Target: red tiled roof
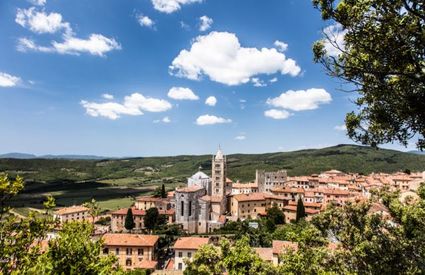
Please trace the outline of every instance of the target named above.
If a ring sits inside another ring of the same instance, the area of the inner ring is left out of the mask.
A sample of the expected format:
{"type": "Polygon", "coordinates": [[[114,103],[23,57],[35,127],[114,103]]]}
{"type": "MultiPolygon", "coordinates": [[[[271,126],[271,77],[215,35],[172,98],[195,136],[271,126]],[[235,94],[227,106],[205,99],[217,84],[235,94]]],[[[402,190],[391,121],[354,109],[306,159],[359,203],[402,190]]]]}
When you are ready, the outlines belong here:
{"type": "Polygon", "coordinates": [[[298,244],[294,242],[286,241],[273,240],[272,243],[273,254],[278,254],[282,253],[282,251],[286,249],[290,249],[297,250],[298,248],[298,244]]]}
{"type": "Polygon", "coordinates": [[[72,207],[67,207],[61,208],[53,213],[57,215],[62,215],[76,213],[88,211],[88,208],[87,208],[83,206],[70,206],[72,207]]]}
{"type": "Polygon", "coordinates": [[[203,187],[197,186],[193,186],[191,187],[186,187],[176,188],[176,192],[196,192],[202,189],[204,189],[203,187]]]}
{"type": "Polygon", "coordinates": [[[155,269],[157,265],[157,261],[152,261],[144,260],[140,262],[136,262],[135,268],[136,266],[136,268],[147,269],[155,269]]]}
{"type": "Polygon", "coordinates": [[[137,246],[152,247],[156,244],[159,239],[159,237],[155,235],[130,234],[126,233],[106,233],[102,238],[104,241],[104,245],[113,246],[137,246]]]}
{"type": "Polygon", "coordinates": [[[265,196],[264,193],[251,193],[247,194],[239,194],[232,197],[238,201],[238,202],[255,201],[261,201],[265,200],[265,196]]]}
{"type": "Polygon", "coordinates": [[[259,256],[262,260],[267,261],[272,261],[273,257],[273,248],[254,248],[255,251],[259,256]]]}
{"type": "Polygon", "coordinates": [[[209,238],[195,237],[182,237],[178,239],[174,245],[174,249],[186,249],[195,250],[199,249],[199,247],[203,245],[208,244],[209,240],[209,238]]]}
{"type": "MultiPolygon", "coordinates": [[[[289,206],[285,206],[282,208],[285,212],[285,210],[291,212],[296,212],[297,210],[297,206],[295,205],[287,205],[289,206]]],[[[316,214],[320,212],[321,211],[309,208],[305,208],[305,213],[308,214],[316,214]]]]}

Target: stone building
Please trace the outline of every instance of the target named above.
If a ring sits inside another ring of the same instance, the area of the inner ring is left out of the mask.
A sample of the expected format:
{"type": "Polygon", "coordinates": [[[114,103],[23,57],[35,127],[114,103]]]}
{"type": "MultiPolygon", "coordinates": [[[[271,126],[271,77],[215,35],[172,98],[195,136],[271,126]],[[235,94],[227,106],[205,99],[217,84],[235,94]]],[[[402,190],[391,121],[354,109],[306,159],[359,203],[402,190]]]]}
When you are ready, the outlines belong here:
{"type": "Polygon", "coordinates": [[[257,184],[258,188],[258,192],[271,192],[271,189],[279,187],[284,187],[286,182],[287,182],[287,171],[285,170],[281,170],[274,172],[267,172],[264,170],[256,170],[256,178],[255,183],[257,184]]]}
{"type": "Polygon", "coordinates": [[[226,158],[220,148],[216,155],[212,157],[212,177],[210,178],[204,173],[200,171],[188,179],[188,186],[183,188],[177,188],[175,191],[176,213],[176,223],[181,224],[184,230],[186,230],[190,233],[203,233],[210,232],[217,228],[219,228],[224,224],[227,202],[227,196],[231,191],[231,181],[227,180],[226,175],[226,158]]]}

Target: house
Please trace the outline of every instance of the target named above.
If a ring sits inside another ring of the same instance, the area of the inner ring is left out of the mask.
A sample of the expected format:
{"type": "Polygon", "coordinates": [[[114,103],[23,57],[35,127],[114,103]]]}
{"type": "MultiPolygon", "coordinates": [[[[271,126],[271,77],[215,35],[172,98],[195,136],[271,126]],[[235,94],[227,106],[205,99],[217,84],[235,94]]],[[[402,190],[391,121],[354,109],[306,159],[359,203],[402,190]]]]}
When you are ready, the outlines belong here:
{"type": "Polygon", "coordinates": [[[251,193],[249,194],[244,194],[234,195],[231,199],[231,214],[235,220],[238,219],[242,219],[242,220],[251,218],[252,219],[256,219],[259,214],[265,213],[266,207],[266,193],[251,193]]]}
{"type": "MultiPolygon", "coordinates": [[[[110,213],[111,217],[111,232],[120,232],[125,231],[125,219],[129,208],[123,208],[118,210],[117,210],[110,213]]],[[[140,210],[134,207],[133,206],[132,211],[133,218],[135,225],[134,230],[137,231],[145,228],[144,223],[144,217],[146,214],[146,210],[140,210]]],[[[158,210],[159,214],[167,216],[167,223],[174,223],[175,209],[169,209],[167,210],[158,210]]]]}
{"type": "Polygon", "coordinates": [[[170,198],[161,198],[150,196],[141,196],[136,198],[135,207],[136,209],[143,210],[147,210],[151,208],[156,208],[159,210],[167,210],[171,208],[171,205],[170,198]]]}
{"type": "MultiPolygon", "coordinates": [[[[283,208],[282,210],[285,216],[285,221],[286,223],[290,223],[291,221],[296,220],[297,205],[288,205],[284,207],[283,208]]],[[[321,211],[314,209],[305,207],[306,220],[311,220],[312,216],[317,214],[321,211]]]]}
{"type": "Polygon", "coordinates": [[[103,236],[103,244],[102,255],[114,254],[118,259],[118,264],[123,268],[127,270],[136,269],[136,268],[153,270],[157,267],[156,254],[156,250],[159,237],[154,235],[131,234],[119,233],[108,233],[103,236]]]}
{"type": "Polygon", "coordinates": [[[209,243],[209,238],[195,237],[180,237],[176,242],[173,247],[175,252],[174,263],[174,269],[182,271],[186,268],[186,264],[184,263],[184,259],[192,259],[194,255],[201,246],[209,243]]]}
{"type": "Polygon", "coordinates": [[[273,240],[272,243],[272,264],[276,266],[280,264],[279,255],[287,250],[295,250],[295,252],[298,248],[298,244],[294,242],[286,241],[273,240]]]}
{"type": "Polygon", "coordinates": [[[88,211],[89,209],[83,206],[77,206],[73,205],[75,206],[61,208],[53,213],[53,218],[59,220],[61,224],[70,221],[92,221],[92,217],[90,216],[88,211]]]}

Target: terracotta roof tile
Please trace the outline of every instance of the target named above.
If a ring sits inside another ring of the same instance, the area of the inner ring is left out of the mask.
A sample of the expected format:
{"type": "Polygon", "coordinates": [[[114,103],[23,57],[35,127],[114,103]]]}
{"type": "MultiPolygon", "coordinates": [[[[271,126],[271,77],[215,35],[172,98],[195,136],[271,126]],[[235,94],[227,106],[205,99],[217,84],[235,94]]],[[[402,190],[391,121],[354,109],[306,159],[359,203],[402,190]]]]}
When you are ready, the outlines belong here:
{"type": "Polygon", "coordinates": [[[286,249],[290,249],[297,250],[298,248],[298,244],[294,242],[286,241],[273,240],[272,243],[273,254],[278,254],[282,253],[282,251],[286,249]]]}
{"type": "Polygon", "coordinates": [[[178,239],[174,245],[174,249],[186,249],[197,250],[201,246],[209,243],[209,238],[195,237],[182,237],[178,239]]]}
{"type": "Polygon", "coordinates": [[[159,239],[159,237],[155,235],[130,234],[126,233],[106,233],[102,238],[104,241],[104,245],[113,246],[140,246],[151,247],[155,245],[159,239]]]}
{"type": "Polygon", "coordinates": [[[54,214],[58,215],[62,215],[76,213],[88,211],[88,208],[87,208],[83,206],[77,206],[73,205],[75,206],[61,208],[54,212],[54,214]]]}
{"type": "Polygon", "coordinates": [[[273,248],[254,248],[255,251],[259,256],[262,260],[267,261],[272,261],[273,259],[273,248]]]}

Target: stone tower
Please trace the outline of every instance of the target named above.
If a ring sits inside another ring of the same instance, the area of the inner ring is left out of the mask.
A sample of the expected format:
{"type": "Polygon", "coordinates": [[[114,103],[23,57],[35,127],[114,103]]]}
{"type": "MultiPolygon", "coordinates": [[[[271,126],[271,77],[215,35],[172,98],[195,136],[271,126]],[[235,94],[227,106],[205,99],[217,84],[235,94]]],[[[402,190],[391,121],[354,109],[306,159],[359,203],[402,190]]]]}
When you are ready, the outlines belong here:
{"type": "Polygon", "coordinates": [[[221,148],[219,148],[215,156],[213,156],[212,161],[212,189],[211,187],[212,192],[212,196],[217,196],[224,197],[225,195],[226,173],[226,158],[223,154],[221,150],[221,148]]]}

